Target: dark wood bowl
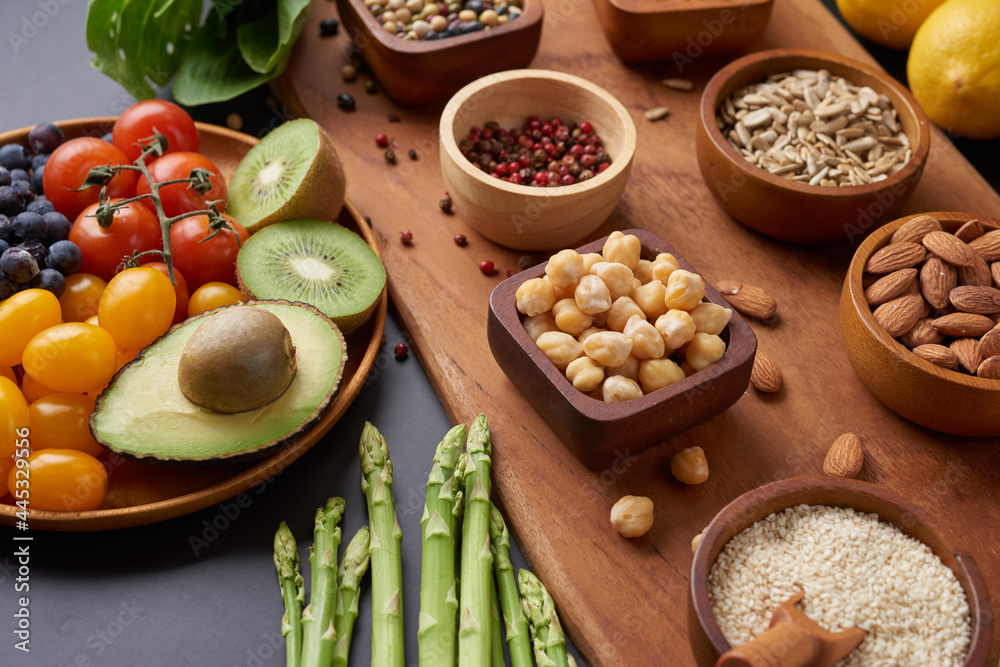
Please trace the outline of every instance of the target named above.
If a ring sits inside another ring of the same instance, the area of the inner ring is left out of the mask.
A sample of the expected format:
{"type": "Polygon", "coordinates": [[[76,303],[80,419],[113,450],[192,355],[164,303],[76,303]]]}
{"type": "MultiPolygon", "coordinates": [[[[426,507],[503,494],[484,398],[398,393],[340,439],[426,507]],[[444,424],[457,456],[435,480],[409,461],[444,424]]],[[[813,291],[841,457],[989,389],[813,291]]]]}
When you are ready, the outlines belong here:
{"type": "Polygon", "coordinates": [[[446,99],[469,82],[495,72],[526,67],[534,57],[540,40],[544,10],[541,0],[524,0],[523,13],[516,19],[504,25],[474,33],[430,41],[418,40],[409,41],[387,33],[362,0],[337,0],[338,12],[351,39],[385,91],[399,103],[407,105],[423,104],[446,99]]]}
{"type": "Polygon", "coordinates": [[[619,59],[627,63],[667,60],[686,62],[700,58],[726,56],[746,51],[765,30],[772,10],[773,0],[747,0],[737,3],[726,0],[594,0],[595,8],[605,33],[614,52],[619,59]]]}
{"type": "MultiPolygon", "coordinates": [[[[884,246],[897,229],[915,216],[907,216],[886,225],[875,231],[859,246],[851,262],[844,284],[840,304],[840,324],[845,350],[857,374],[868,388],[882,403],[901,416],[924,427],[949,434],[971,437],[1000,437],[1000,380],[981,378],[938,366],[918,356],[885,332],[875,319],[865,299],[863,279],[864,268],[872,254],[884,246]]],[[[1000,220],[966,213],[936,212],[927,214],[937,219],[946,231],[953,232],[970,219],[976,218],[992,229],[1000,228],[1000,220]]]]}
{"type": "Polygon", "coordinates": [[[865,231],[895,219],[919,182],[928,155],[931,131],[924,112],[906,89],[881,69],[834,54],[794,49],[776,49],[750,54],[729,64],[717,72],[708,83],[701,98],[699,122],[696,128],[696,153],[703,178],[722,208],[735,219],[758,232],[778,239],[800,243],[826,243],[852,241],[864,235],[865,231]],[[881,182],[849,187],[812,186],[780,177],[746,161],[728,142],[715,122],[717,109],[727,97],[740,87],[764,80],[768,75],[799,68],[816,70],[823,68],[860,86],[866,86],[890,98],[912,149],[911,160],[903,169],[881,182]]]}
{"type": "Polygon", "coordinates": [[[710,571],[716,559],[730,539],[749,526],[773,513],[801,504],[849,507],[868,513],[873,513],[929,547],[956,576],[968,599],[973,634],[964,667],[980,667],[986,663],[992,639],[992,617],[988,590],[976,564],[961,541],[942,523],[915,503],[875,485],[851,479],[823,477],[788,478],[757,488],[737,498],[720,511],[705,530],[693,559],[688,596],[688,635],[698,667],[713,667],[720,655],[731,648],[720,628],[712,611],[707,584],[710,571]]]}
{"type": "MultiPolygon", "coordinates": [[[[736,402],[747,389],[756,348],[756,336],[736,311],[721,336],[727,343],[726,353],[717,363],[674,384],[636,399],[619,403],[605,403],[579,391],[542,352],[525,330],[515,302],[516,289],[527,279],[544,276],[544,263],[505,280],[491,293],[487,329],[490,348],[501,369],[573,454],[590,469],[602,469],[619,459],[637,454],[722,412],[736,402]]],[[[697,272],[665,241],[649,231],[630,229],[623,232],[640,238],[643,259],[652,259],[659,253],[673,253],[682,269],[697,272]]],[[[706,299],[714,304],[730,307],[717,291],[706,283],[706,299]]],[[[577,249],[580,253],[601,252],[606,237],[577,249]]]]}

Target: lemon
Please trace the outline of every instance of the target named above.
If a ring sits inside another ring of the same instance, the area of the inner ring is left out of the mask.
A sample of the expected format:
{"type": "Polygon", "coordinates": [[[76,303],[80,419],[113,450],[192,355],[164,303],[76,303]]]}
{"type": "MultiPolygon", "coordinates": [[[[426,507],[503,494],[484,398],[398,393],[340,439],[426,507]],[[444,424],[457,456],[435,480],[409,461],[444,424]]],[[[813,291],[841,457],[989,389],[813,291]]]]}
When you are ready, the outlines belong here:
{"type": "Polygon", "coordinates": [[[1000,4],[993,0],[949,0],[931,14],[919,29],[912,44],[907,64],[907,72],[911,91],[931,121],[947,131],[972,139],[992,139],[1000,137],[1000,4]]]}
{"type": "Polygon", "coordinates": [[[837,0],[837,6],[844,20],[858,33],[875,42],[894,49],[907,49],[922,22],[945,0],[837,0]]]}

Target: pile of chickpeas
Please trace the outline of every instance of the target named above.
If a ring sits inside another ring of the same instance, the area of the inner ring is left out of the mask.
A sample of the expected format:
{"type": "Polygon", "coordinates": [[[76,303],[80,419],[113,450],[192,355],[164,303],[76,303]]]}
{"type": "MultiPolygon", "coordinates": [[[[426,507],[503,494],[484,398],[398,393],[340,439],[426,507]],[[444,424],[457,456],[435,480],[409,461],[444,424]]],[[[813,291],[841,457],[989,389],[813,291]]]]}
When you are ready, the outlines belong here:
{"type": "Polygon", "coordinates": [[[552,256],[545,266],[545,276],[527,280],[516,290],[516,304],[527,333],[549,359],[577,389],[607,403],[634,399],[672,384],[721,360],[727,348],[720,335],[730,321],[732,310],[704,301],[705,285],[700,275],[681,269],[675,257],[663,252],[651,260],[641,259],[642,245],[637,237],[616,231],[609,236],[601,253],[581,254],[568,248],[552,256]]]}

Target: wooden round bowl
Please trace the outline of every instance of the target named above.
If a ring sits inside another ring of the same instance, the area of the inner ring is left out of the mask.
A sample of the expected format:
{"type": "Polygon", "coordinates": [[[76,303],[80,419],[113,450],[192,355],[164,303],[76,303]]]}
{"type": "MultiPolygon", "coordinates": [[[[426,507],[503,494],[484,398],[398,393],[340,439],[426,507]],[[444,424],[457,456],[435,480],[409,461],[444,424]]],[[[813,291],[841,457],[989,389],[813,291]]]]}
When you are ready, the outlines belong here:
{"type": "Polygon", "coordinates": [[[735,219],[758,232],[778,239],[800,243],[826,243],[850,241],[863,236],[866,231],[892,220],[897,216],[921,177],[928,153],[931,130],[923,111],[904,86],[876,67],[833,54],[795,49],[776,49],[754,53],[734,61],[717,72],[708,83],[701,98],[699,122],[696,128],[696,151],[700,169],[707,185],[724,210],[735,219]],[[898,113],[899,122],[912,147],[912,159],[903,169],[881,182],[849,187],[812,186],[775,175],[747,161],[725,138],[716,123],[716,112],[725,99],[742,86],[762,81],[769,75],[796,69],[825,69],[859,86],[868,86],[878,93],[887,95],[898,113]]]}
{"type": "MultiPolygon", "coordinates": [[[[884,246],[897,229],[915,216],[907,216],[886,225],[872,233],[858,248],[852,260],[844,284],[840,304],[840,322],[843,341],[848,356],[856,372],[867,387],[883,404],[910,421],[937,431],[967,437],[1000,437],[1000,380],[980,378],[940,367],[918,356],[887,334],[876,321],[865,299],[863,279],[864,268],[872,254],[884,246]]],[[[966,213],[936,212],[927,214],[938,219],[945,231],[953,232],[970,219],[977,218],[990,228],[1000,228],[1000,220],[966,213]]]]}
{"type": "Polygon", "coordinates": [[[579,77],[559,72],[540,70],[514,70],[486,76],[463,88],[450,99],[440,118],[441,166],[446,186],[454,202],[456,213],[485,237],[501,245],[522,250],[548,250],[572,247],[602,224],[615,208],[628,180],[636,144],[636,130],[627,109],[607,91],[579,77]],[[601,137],[612,160],[610,168],[589,180],[566,186],[540,188],[510,183],[488,176],[460,153],[457,143],[468,134],[470,128],[494,119],[504,128],[521,127],[530,115],[548,118],[559,116],[566,120],[589,121],[601,137]]]}
{"type": "Polygon", "coordinates": [[[987,660],[992,637],[992,617],[988,590],[976,564],[959,539],[943,524],[915,503],[875,485],[851,479],[823,477],[806,477],[781,480],[755,489],[737,498],[719,512],[706,529],[694,556],[688,593],[688,634],[696,662],[701,667],[713,667],[720,655],[731,648],[718,625],[711,607],[707,583],[711,568],[728,541],[747,527],[773,513],[801,504],[847,507],[878,515],[880,519],[896,526],[906,534],[926,544],[956,576],[967,597],[972,628],[971,642],[964,667],[981,667],[987,660]]]}

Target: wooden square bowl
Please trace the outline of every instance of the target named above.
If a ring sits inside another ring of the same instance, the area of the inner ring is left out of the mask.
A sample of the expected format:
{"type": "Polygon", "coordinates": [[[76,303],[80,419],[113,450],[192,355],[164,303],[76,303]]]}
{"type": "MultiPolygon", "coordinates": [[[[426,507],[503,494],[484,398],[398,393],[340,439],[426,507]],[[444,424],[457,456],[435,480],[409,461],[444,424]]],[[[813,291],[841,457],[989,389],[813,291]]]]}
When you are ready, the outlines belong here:
{"type": "MultiPolygon", "coordinates": [[[[676,383],[633,400],[617,403],[606,403],[579,391],[545,355],[525,331],[522,316],[516,309],[515,295],[519,286],[527,280],[545,275],[543,263],[507,279],[493,290],[490,300],[487,332],[491,350],[497,362],[520,392],[578,459],[592,469],[605,468],[619,458],[637,454],[724,411],[739,399],[747,388],[756,348],[756,336],[735,310],[727,327],[720,335],[727,344],[725,355],[715,364],[676,383]]],[[[659,253],[672,253],[682,269],[698,273],[669,244],[651,232],[633,229],[623,232],[640,238],[643,259],[652,259],[659,253]]],[[[725,307],[730,307],[714,288],[706,284],[706,300],[725,307]]],[[[581,253],[601,252],[605,238],[576,249],[581,253]]]]}
{"type": "Polygon", "coordinates": [[[987,662],[992,636],[992,615],[988,589],[974,560],[958,537],[943,523],[923,509],[919,504],[873,484],[851,479],[826,477],[799,477],[774,482],[740,495],[719,512],[705,530],[693,558],[688,595],[688,635],[698,667],[714,667],[720,655],[731,649],[713,613],[708,588],[709,575],[718,556],[733,537],[756,522],[770,515],[801,504],[853,508],[861,512],[877,514],[881,520],[895,526],[907,535],[927,545],[955,575],[964,590],[969,605],[972,636],[964,667],[981,667],[987,662]]]}
{"type": "Polygon", "coordinates": [[[446,99],[471,81],[495,72],[526,67],[534,57],[540,40],[544,10],[541,0],[523,0],[523,12],[518,18],[503,25],[472,33],[430,41],[420,40],[405,40],[386,31],[362,0],[337,0],[338,12],[351,39],[385,91],[402,105],[417,105],[446,99]]]}
{"type": "Polygon", "coordinates": [[[595,8],[609,42],[617,57],[624,62],[629,63],[669,60],[682,65],[698,58],[726,56],[746,51],[765,30],[771,14],[773,0],[693,0],[594,0],[595,8]]]}

